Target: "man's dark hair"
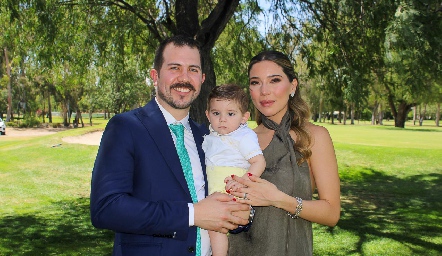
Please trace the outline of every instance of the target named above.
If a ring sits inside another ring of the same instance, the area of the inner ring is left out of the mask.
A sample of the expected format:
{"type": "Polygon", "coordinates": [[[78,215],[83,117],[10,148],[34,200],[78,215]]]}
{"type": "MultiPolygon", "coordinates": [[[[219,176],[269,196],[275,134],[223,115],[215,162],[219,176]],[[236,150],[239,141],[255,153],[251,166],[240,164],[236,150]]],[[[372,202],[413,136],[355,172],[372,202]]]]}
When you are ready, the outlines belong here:
{"type": "Polygon", "coordinates": [[[225,84],[218,86],[214,87],[208,97],[207,106],[207,110],[210,110],[210,103],[212,99],[219,100],[230,100],[238,104],[239,108],[242,113],[243,114],[248,111],[249,99],[247,95],[242,88],[235,84],[225,84]]]}
{"type": "Polygon", "coordinates": [[[158,71],[158,73],[160,69],[163,64],[164,60],[163,52],[167,45],[172,44],[177,47],[180,47],[187,46],[193,49],[197,49],[200,55],[201,69],[203,69],[203,58],[201,48],[199,43],[194,39],[190,37],[182,35],[174,35],[176,36],[169,37],[162,41],[157,49],[155,54],[154,65],[154,69],[158,71]]]}

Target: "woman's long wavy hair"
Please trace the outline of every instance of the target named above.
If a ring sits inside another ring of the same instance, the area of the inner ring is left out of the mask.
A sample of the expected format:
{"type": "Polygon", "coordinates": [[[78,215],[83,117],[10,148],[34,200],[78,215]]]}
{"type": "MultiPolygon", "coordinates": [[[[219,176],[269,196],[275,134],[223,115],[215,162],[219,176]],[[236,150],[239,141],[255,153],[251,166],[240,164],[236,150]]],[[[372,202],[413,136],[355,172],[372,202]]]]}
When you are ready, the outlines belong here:
{"type": "MultiPolygon", "coordinates": [[[[289,109],[293,114],[293,120],[292,118],[291,129],[297,134],[297,139],[294,144],[294,149],[302,155],[302,158],[297,160],[297,164],[299,165],[310,158],[311,154],[311,143],[312,141],[311,136],[306,126],[310,116],[309,108],[306,102],[301,98],[301,94],[299,88],[297,88],[293,97],[289,97],[288,105],[289,109]]],[[[276,51],[263,51],[251,59],[248,68],[248,73],[250,76],[250,71],[254,64],[264,61],[271,61],[281,67],[291,83],[295,78],[298,82],[297,76],[293,68],[293,66],[289,58],[283,53],[276,51]]],[[[262,123],[261,114],[255,106],[256,120],[258,125],[262,123]]]]}

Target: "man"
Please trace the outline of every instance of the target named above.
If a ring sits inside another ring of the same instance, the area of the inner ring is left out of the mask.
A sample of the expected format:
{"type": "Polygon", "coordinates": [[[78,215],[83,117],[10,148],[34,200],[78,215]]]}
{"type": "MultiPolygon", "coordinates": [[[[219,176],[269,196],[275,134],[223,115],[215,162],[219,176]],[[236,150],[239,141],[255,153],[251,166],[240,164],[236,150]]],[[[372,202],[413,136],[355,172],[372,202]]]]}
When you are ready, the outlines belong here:
{"type": "Polygon", "coordinates": [[[150,74],[158,96],[144,107],[114,116],[109,122],[104,132],[93,170],[91,192],[91,217],[93,226],[115,231],[113,255],[210,255],[210,243],[206,229],[224,233],[241,225],[245,225],[248,221],[234,216],[231,212],[248,210],[248,206],[235,203],[230,195],[215,193],[204,199],[207,193],[204,154],[201,147],[203,135],[208,133],[206,128],[198,125],[189,118],[190,105],[199,94],[205,76],[202,72],[202,59],[199,46],[193,39],[177,35],[162,42],[156,52],[154,67],[150,74]],[[185,176],[178,151],[178,137],[170,125],[184,125],[184,143],[190,159],[192,183],[185,176]]]}

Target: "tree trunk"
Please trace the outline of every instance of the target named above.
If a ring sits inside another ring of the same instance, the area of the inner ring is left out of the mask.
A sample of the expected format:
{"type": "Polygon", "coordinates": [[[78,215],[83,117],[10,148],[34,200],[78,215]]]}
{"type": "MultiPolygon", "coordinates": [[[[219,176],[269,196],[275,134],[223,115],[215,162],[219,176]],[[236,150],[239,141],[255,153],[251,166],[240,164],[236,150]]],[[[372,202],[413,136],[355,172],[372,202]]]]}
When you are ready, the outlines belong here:
{"type": "Polygon", "coordinates": [[[383,104],[379,103],[378,115],[378,119],[379,125],[383,125],[383,114],[382,105],[383,104]]]}
{"type": "Polygon", "coordinates": [[[62,113],[63,123],[64,127],[68,127],[69,125],[68,118],[69,112],[68,114],[69,110],[69,107],[67,102],[63,102],[62,107],[62,113]]]}
{"type": "Polygon", "coordinates": [[[351,108],[350,112],[351,116],[351,125],[354,125],[355,115],[355,104],[353,101],[351,104],[351,108]]]}
{"type": "Polygon", "coordinates": [[[202,52],[204,63],[203,71],[205,74],[205,81],[202,86],[200,94],[197,98],[192,104],[190,111],[190,117],[195,121],[201,124],[205,124],[208,128],[209,123],[206,117],[205,112],[207,105],[207,98],[211,91],[216,85],[216,79],[213,67],[213,64],[210,55],[210,49],[205,49],[203,48],[202,52]]]}
{"type": "Polygon", "coordinates": [[[348,109],[348,104],[344,104],[347,106],[345,106],[344,117],[344,125],[348,124],[347,123],[347,119],[348,109]]]}
{"type": "Polygon", "coordinates": [[[46,113],[45,108],[46,110],[44,95],[42,101],[43,109],[41,113],[42,118],[42,122],[44,125],[45,121],[45,117],[46,113]]]}
{"type": "MultiPolygon", "coordinates": [[[[425,104],[424,107],[423,114],[420,109],[419,113],[420,111],[419,116],[419,126],[422,126],[423,124],[423,122],[425,118],[426,112],[426,108],[427,104],[425,104]]],[[[421,105],[419,108],[421,109],[421,105]]]]}
{"type": "Polygon", "coordinates": [[[396,115],[394,116],[395,120],[395,127],[402,128],[406,127],[405,126],[406,118],[408,113],[411,109],[412,104],[408,104],[404,101],[402,101],[398,106],[396,115]]]}
{"type": "Polygon", "coordinates": [[[342,117],[341,113],[344,112],[340,109],[339,109],[337,117],[339,123],[343,122],[342,121],[342,117]]]}
{"type": "Polygon", "coordinates": [[[440,118],[440,103],[437,103],[436,119],[435,120],[436,126],[439,127],[440,125],[439,126],[440,118]]]}
{"type": "Polygon", "coordinates": [[[402,128],[406,127],[405,126],[406,117],[411,108],[411,107],[416,104],[407,104],[407,102],[403,100],[398,100],[399,104],[397,108],[396,107],[394,103],[395,103],[395,98],[387,84],[385,84],[385,88],[386,88],[388,94],[387,99],[388,97],[388,102],[394,118],[395,123],[395,127],[402,128]]]}
{"type": "Polygon", "coordinates": [[[413,125],[416,125],[417,115],[417,108],[415,105],[413,108],[413,125]]]}
{"type": "Polygon", "coordinates": [[[7,113],[6,122],[8,122],[12,119],[12,97],[11,78],[12,80],[11,73],[11,69],[9,61],[7,48],[5,46],[4,50],[5,56],[5,60],[7,72],[8,79],[7,90],[7,101],[8,105],[7,106],[7,113]]]}
{"type": "Polygon", "coordinates": [[[80,122],[81,122],[82,127],[84,127],[84,123],[82,117],[81,112],[77,107],[76,116],[74,120],[74,128],[77,128],[80,122]]]}
{"type": "Polygon", "coordinates": [[[204,124],[208,127],[209,123],[205,115],[205,111],[207,107],[207,98],[212,89],[216,86],[216,79],[211,56],[211,51],[220,35],[235,12],[236,9],[239,4],[239,0],[233,0],[231,1],[218,1],[218,2],[213,10],[207,18],[201,22],[201,27],[199,30],[198,21],[198,14],[196,10],[196,5],[192,5],[185,1],[176,1],[176,15],[177,33],[195,37],[202,47],[201,53],[204,61],[203,72],[205,75],[205,82],[203,83],[199,97],[193,102],[190,111],[190,117],[198,123],[204,124]]]}
{"type": "Polygon", "coordinates": [[[51,96],[49,92],[48,94],[48,115],[49,123],[52,123],[52,111],[51,102],[51,98],[50,100],[51,96]]]}
{"type": "Polygon", "coordinates": [[[91,108],[89,111],[89,120],[90,126],[92,126],[92,122],[93,112],[91,108]]]}
{"type": "Polygon", "coordinates": [[[343,114],[343,124],[346,125],[347,119],[348,107],[347,105],[346,109],[343,114]]]}
{"type": "Polygon", "coordinates": [[[80,111],[77,111],[77,116],[79,116],[81,122],[82,128],[84,127],[84,123],[82,117],[82,115],[80,111]]]}
{"type": "Polygon", "coordinates": [[[372,113],[371,124],[374,125],[376,124],[376,117],[378,113],[377,111],[379,103],[375,102],[374,106],[372,110],[372,113]]]}

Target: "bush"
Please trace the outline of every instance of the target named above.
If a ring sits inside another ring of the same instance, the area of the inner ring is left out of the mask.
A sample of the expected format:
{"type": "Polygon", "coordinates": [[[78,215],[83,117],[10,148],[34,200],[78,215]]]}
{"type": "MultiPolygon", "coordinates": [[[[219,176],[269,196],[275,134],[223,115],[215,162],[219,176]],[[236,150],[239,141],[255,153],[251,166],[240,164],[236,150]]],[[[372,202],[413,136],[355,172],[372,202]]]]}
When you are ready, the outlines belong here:
{"type": "Polygon", "coordinates": [[[28,128],[37,127],[39,126],[41,122],[35,117],[27,116],[25,116],[23,120],[19,125],[20,128],[28,128]]]}
{"type": "Polygon", "coordinates": [[[12,122],[7,122],[6,125],[8,127],[18,127],[18,123],[14,122],[10,121],[12,122]]]}

